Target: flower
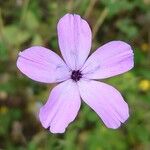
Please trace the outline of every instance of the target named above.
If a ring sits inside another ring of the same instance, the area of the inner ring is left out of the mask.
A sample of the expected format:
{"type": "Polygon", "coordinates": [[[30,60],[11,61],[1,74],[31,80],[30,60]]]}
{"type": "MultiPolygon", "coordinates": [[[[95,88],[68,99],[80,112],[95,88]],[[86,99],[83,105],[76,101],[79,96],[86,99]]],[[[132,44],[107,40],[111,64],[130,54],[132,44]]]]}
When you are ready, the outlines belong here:
{"type": "Polygon", "coordinates": [[[94,80],[108,78],[125,72],[131,69],[134,65],[133,58],[133,52],[130,46],[126,43],[122,41],[111,41],[97,49],[92,55],[88,57],[91,47],[91,43],[92,35],[91,30],[87,22],[78,15],[67,14],[59,20],[57,27],[58,35],[58,40],[60,49],[63,59],[60,58],[57,54],[50,50],[46,48],[39,46],[34,46],[23,51],[19,53],[19,56],[17,62],[17,66],[21,72],[33,80],[46,83],[60,83],[52,90],[47,102],[40,110],[39,114],[39,118],[43,127],[48,129],[53,133],[63,133],[70,122],[71,123],[75,118],[79,110],[81,103],[81,99],[93,109],[98,115],[102,120],[107,127],[115,129],[120,127],[121,123],[125,122],[129,116],[129,111],[128,104],[124,100],[120,93],[116,89],[111,86],[101,82],[96,81],[94,80]]]}
{"type": "Polygon", "coordinates": [[[141,91],[145,91],[145,92],[149,90],[150,88],[150,81],[146,79],[142,79],[144,80],[141,80],[139,84],[139,88],[141,91]]]}

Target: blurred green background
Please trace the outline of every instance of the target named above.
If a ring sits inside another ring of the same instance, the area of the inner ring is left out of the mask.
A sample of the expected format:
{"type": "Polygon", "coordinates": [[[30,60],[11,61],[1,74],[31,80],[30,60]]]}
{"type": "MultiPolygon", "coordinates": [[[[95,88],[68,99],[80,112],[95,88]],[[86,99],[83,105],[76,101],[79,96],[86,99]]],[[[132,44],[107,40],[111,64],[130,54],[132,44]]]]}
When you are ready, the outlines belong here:
{"type": "Polygon", "coordinates": [[[150,150],[150,10],[150,0],[64,0],[0,0],[0,150],[150,150]],[[92,51],[101,45],[112,40],[122,40],[127,42],[133,47],[135,55],[135,67],[130,71],[122,75],[105,80],[105,82],[110,84],[117,88],[122,94],[128,103],[130,108],[130,117],[125,125],[117,130],[107,129],[94,112],[88,106],[83,103],[79,114],[75,121],[69,126],[65,134],[54,135],[42,128],[38,120],[38,111],[41,105],[45,103],[51,89],[54,85],[41,84],[33,81],[21,74],[16,67],[16,60],[19,51],[34,45],[41,45],[49,48],[60,54],[57,41],[57,37],[56,26],[58,21],[64,14],[69,12],[79,14],[89,22],[93,33],[93,44],[92,51]]]}

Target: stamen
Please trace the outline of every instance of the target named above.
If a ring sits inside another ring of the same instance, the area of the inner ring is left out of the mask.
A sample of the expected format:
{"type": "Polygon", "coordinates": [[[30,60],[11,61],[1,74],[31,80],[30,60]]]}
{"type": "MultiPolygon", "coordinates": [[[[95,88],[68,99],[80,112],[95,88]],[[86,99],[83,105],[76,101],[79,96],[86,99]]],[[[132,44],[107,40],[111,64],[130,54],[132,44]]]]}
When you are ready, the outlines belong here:
{"type": "Polygon", "coordinates": [[[72,72],[71,79],[75,81],[75,82],[79,81],[82,77],[81,71],[79,70],[73,70],[72,72]]]}

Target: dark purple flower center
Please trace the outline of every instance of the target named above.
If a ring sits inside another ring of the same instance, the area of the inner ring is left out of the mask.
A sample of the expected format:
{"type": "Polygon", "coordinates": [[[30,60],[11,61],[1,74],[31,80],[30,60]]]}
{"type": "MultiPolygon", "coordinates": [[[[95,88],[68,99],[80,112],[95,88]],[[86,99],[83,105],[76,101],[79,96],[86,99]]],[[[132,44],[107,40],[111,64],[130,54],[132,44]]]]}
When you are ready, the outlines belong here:
{"type": "Polygon", "coordinates": [[[79,81],[82,77],[81,71],[79,70],[73,70],[72,72],[71,79],[75,81],[75,82],[79,81]]]}

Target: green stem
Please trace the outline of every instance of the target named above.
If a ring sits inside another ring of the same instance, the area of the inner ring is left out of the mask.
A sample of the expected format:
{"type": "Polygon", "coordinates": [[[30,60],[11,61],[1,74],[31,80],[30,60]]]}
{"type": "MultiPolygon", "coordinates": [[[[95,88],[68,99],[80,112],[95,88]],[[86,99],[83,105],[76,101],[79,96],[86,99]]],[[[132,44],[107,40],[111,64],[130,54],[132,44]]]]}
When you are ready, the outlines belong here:
{"type": "Polygon", "coordinates": [[[24,5],[22,9],[22,12],[20,20],[20,26],[22,26],[25,20],[28,8],[30,0],[26,0],[24,3],[24,5]]]}
{"type": "Polygon", "coordinates": [[[97,21],[93,29],[93,39],[94,39],[99,29],[104,22],[107,16],[109,11],[108,8],[105,8],[102,12],[97,21]]]}
{"type": "Polygon", "coordinates": [[[84,17],[87,18],[91,15],[90,14],[92,11],[96,2],[98,1],[96,0],[91,0],[87,9],[85,13],[84,17]]]}

